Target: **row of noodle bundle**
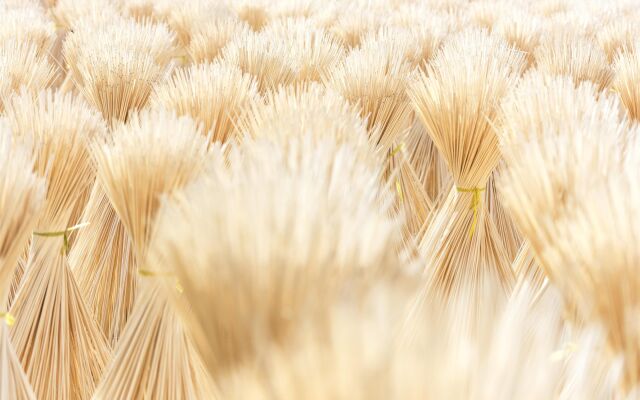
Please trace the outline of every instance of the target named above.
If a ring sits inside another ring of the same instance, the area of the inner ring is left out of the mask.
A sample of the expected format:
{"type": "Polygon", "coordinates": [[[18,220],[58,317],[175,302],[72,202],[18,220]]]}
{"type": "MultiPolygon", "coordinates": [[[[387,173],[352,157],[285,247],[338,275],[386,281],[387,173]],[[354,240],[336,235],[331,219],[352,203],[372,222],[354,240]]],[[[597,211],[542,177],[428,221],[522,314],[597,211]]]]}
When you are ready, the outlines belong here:
{"type": "Polygon", "coordinates": [[[179,399],[532,399],[634,399],[640,397],[640,169],[640,8],[635,0],[0,0],[0,400],[179,399]]]}

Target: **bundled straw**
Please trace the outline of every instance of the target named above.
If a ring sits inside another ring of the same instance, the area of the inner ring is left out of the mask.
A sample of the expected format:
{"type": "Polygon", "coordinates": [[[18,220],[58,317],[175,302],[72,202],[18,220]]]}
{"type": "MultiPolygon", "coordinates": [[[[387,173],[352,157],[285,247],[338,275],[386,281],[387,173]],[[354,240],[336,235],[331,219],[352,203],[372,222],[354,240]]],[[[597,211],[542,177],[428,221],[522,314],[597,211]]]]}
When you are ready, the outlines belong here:
{"type": "Polygon", "coordinates": [[[4,108],[4,103],[10,95],[17,92],[22,89],[35,93],[49,86],[55,79],[56,73],[54,68],[44,55],[38,54],[38,49],[34,44],[13,40],[8,40],[0,45],[0,113],[4,108]]]}
{"type": "Polygon", "coordinates": [[[575,35],[558,32],[550,36],[537,47],[534,53],[535,63],[535,70],[554,75],[570,76],[576,83],[591,81],[601,90],[606,89],[610,84],[613,77],[613,73],[603,50],[595,43],[586,38],[575,35]]]}
{"type": "Polygon", "coordinates": [[[302,135],[307,135],[319,142],[330,138],[339,144],[349,144],[358,150],[358,159],[374,163],[379,162],[380,156],[376,155],[374,146],[369,143],[367,127],[364,121],[360,118],[358,109],[353,107],[344,99],[336,93],[317,84],[305,87],[294,87],[284,88],[268,93],[263,100],[251,102],[237,123],[238,130],[244,137],[256,139],[265,138],[286,147],[288,141],[302,135]]]}
{"type": "Polygon", "coordinates": [[[640,121],[640,85],[637,84],[640,80],[640,42],[637,43],[634,51],[622,54],[615,60],[615,77],[612,86],[619,96],[626,108],[631,118],[640,121]]]}
{"type": "Polygon", "coordinates": [[[126,121],[131,111],[144,107],[152,90],[153,84],[164,76],[169,62],[174,54],[174,34],[170,32],[166,26],[160,24],[142,23],[119,18],[96,24],[89,22],[78,25],[65,41],[63,48],[64,58],[69,66],[71,79],[89,102],[99,110],[108,122],[126,121]]]}
{"type": "Polygon", "coordinates": [[[225,18],[223,19],[215,19],[207,21],[203,25],[195,27],[188,46],[186,50],[192,62],[197,64],[198,63],[210,62],[217,59],[225,45],[235,38],[247,35],[250,29],[249,25],[234,18],[225,18]]]}
{"type": "MultiPolygon", "coordinates": [[[[386,287],[379,287],[356,302],[334,305],[327,328],[312,320],[297,331],[288,347],[267,347],[263,363],[246,364],[229,377],[224,384],[225,398],[238,399],[370,399],[496,399],[587,398],[609,398],[615,391],[615,374],[599,359],[602,337],[597,331],[586,330],[571,334],[562,325],[562,308],[556,297],[548,295],[534,305],[530,304],[531,292],[523,289],[505,305],[497,310],[485,309],[480,312],[483,321],[481,331],[475,337],[460,329],[456,314],[447,313],[441,305],[433,305],[421,315],[412,341],[399,341],[389,333],[398,325],[398,310],[402,308],[403,296],[386,287]],[[513,360],[522,367],[513,368],[513,360]]],[[[457,299],[456,310],[474,307],[468,300],[457,299]]],[[[488,295],[486,302],[497,301],[494,296],[488,295]]]]}
{"type": "Polygon", "coordinates": [[[525,11],[516,9],[511,9],[499,17],[493,26],[492,31],[503,38],[510,44],[525,54],[527,66],[533,65],[534,60],[534,52],[540,43],[542,37],[546,30],[542,19],[525,11]]]}
{"type": "Polygon", "coordinates": [[[207,0],[191,0],[187,2],[183,2],[168,0],[161,0],[154,3],[154,16],[160,20],[166,22],[173,32],[175,32],[179,43],[184,47],[189,46],[192,38],[195,31],[209,23],[216,21],[233,18],[232,11],[222,2],[214,2],[207,0]]]}
{"type": "Polygon", "coordinates": [[[268,26],[259,33],[248,33],[235,38],[222,52],[223,59],[257,78],[260,91],[264,92],[280,85],[317,81],[343,58],[344,50],[341,44],[322,30],[314,27],[309,21],[303,20],[288,19],[268,26]]]}
{"type": "Polygon", "coordinates": [[[4,171],[0,179],[0,248],[0,311],[6,311],[6,301],[10,283],[20,255],[28,245],[29,237],[43,207],[45,191],[43,179],[33,174],[33,163],[26,148],[12,144],[11,132],[4,120],[0,120],[0,170],[4,171]]]}
{"type": "MultiPolygon", "coordinates": [[[[567,211],[567,217],[558,224],[560,232],[555,246],[561,254],[566,266],[561,278],[570,296],[576,300],[581,314],[589,321],[601,323],[607,333],[608,349],[612,358],[622,357],[624,373],[621,393],[628,393],[633,397],[640,381],[640,329],[637,322],[637,313],[639,302],[638,260],[640,256],[636,240],[639,233],[638,205],[640,201],[640,192],[637,186],[638,178],[638,154],[633,154],[629,163],[616,173],[612,173],[601,181],[581,190],[586,194],[567,211]]],[[[638,130],[630,133],[637,137],[638,130]]]]}
{"type": "Polygon", "coordinates": [[[155,87],[150,102],[150,108],[160,107],[173,111],[179,115],[186,115],[203,124],[205,132],[211,133],[211,140],[224,142],[232,138],[234,127],[234,121],[246,106],[257,98],[257,81],[249,75],[241,72],[238,68],[226,64],[216,63],[212,64],[195,65],[187,69],[178,70],[170,79],[155,87]]]}
{"type": "Polygon", "coordinates": [[[445,202],[438,211],[423,238],[421,247],[426,259],[426,273],[429,277],[428,287],[454,297],[467,293],[481,293],[486,284],[496,285],[506,292],[513,284],[513,276],[505,250],[493,221],[488,217],[483,199],[488,178],[499,159],[498,141],[492,126],[498,115],[498,101],[514,82],[523,65],[523,56],[499,39],[481,31],[469,30],[455,36],[445,44],[434,60],[413,84],[409,93],[417,113],[450,168],[455,185],[445,202]]]}
{"type": "Polygon", "coordinates": [[[8,325],[8,321],[13,323],[11,314],[5,314],[0,321],[0,381],[2,384],[0,387],[0,399],[7,400],[16,399],[35,400],[36,397],[27,377],[24,372],[19,360],[16,355],[14,348],[9,338],[8,325]]]}
{"type": "Polygon", "coordinates": [[[35,46],[39,55],[47,55],[47,53],[52,47],[56,37],[54,23],[47,18],[43,9],[35,5],[27,5],[24,7],[9,7],[0,3],[0,19],[3,23],[0,27],[0,43],[3,43],[10,39],[31,43],[35,46]]]}
{"type": "Polygon", "coordinates": [[[395,142],[410,126],[411,107],[406,92],[407,80],[410,72],[409,66],[405,61],[401,49],[382,44],[377,48],[358,49],[351,51],[344,62],[330,71],[324,79],[325,84],[335,90],[351,103],[360,106],[362,116],[367,119],[368,128],[373,142],[385,150],[389,150],[393,147],[395,142]]]}
{"type": "Polygon", "coordinates": [[[635,20],[628,18],[624,18],[621,22],[620,18],[614,18],[597,33],[597,39],[599,44],[604,50],[609,62],[614,62],[618,54],[632,51],[636,42],[640,36],[640,28],[635,20]]]}
{"type": "Polygon", "coordinates": [[[33,146],[34,172],[47,180],[47,191],[44,212],[39,219],[32,243],[24,277],[10,311],[15,318],[15,325],[11,331],[12,342],[37,395],[44,398],[59,399],[86,399],[91,395],[108,357],[108,349],[103,336],[86,306],[68,265],[69,236],[74,210],[93,181],[95,175],[90,161],[88,148],[91,140],[104,135],[104,125],[100,117],[83,102],[68,95],[48,91],[40,93],[36,98],[27,93],[11,99],[5,111],[15,134],[37,144],[33,146]]]}
{"type": "Polygon", "coordinates": [[[115,345],[123,330],[133,306],[137,277],[136,263],[130,238],[100,184],[96,183],[93,187],[81,219],[92,223],[79,231],[68,259],[81,291],[88,306],[109,343],[115,345]]]}
{"type": "Polygon", "coordinates": [[[194,121],[186,117],[178,117],[166,111],[160,110],[133,115],[129,123],[118,127],[112,138],[96,146],[94,152],[98,173],[98,179],[131,240],[135,262],[146,281],[138,292],[130,317],[117,344],[113,358],[95,394],[97,399],[132,398],[146,397],[164,399],[210,398],[208,377],[205,373],[186,333],[168,303],[167,296],[157,292],[164,265],[146,262],[149,241],[153,233],[155,216],[160,204],[161,196],[171,194],[195,178],[202,170],[209,156],[208,141],[194,121]]]}
{"type": "Polygon", "coordinates": [[[221,159],[202,180],[194,184],[163,211],[150,261],[173,267],[184,292],[178,299],[208,369],[216,380],[244,362],[252,363],[259,359],[266,345],[286,345],[291,331],[304,317],[325,318],[328,304],[349,286],[353,292],[359,283],[383,274],[398,272],[398,225],[388,214],[389,200],[377,184],[381,171],[360,162],[355,155],[358,150],[347,144],[339,145],[329,138],[321,140],[303,134],[299,138],[291,137],[286,148],[265,140],[245,142],[241,148],[231,148],[228,168],[221,159]]]}
{"type": "Polygon", "coordinates": [[[419,118],[415,117],[405,142],[410,162],[419,180],[422,184],[428,199],[429,198],[435,203],[440,203],[441,196],[448,194],[451,187],[451,176],[444,161],[419,118]]]}
{"type": "Polygon", "coordinates": [[[116,6],[113,1],[109,0],[47,0],[55,3],[50,10],[57,27],[65,31],[69,31],[74,30],[76,25],[90,22],[97,23],[116,20],[120,15],[116,6]]]}
{"type": "Polygon", "coordinates": [[[506,98],[502,105],[503,115],[500,132],[503,156],[507,167],[502,172],[500,189],[506,208],[510,211],[520,231],[528,240],[542,267],[550,278],[557,274],[562,274],[562,266],[547,259],[544,250],[556,241],[556,219],[564,213],[567,207],[571,207],[571,197],[567,195],[582,185],[589,185],[590,181],[579,181],[580,176],[589,176],[592,169],[594,173],[591,179],[596,179],[619,162],[619,148],[626,139],[622,136],[626,126],[620,121],[622,114],[619,103],[614,98],[599,94],[593,85],[585,83],[576,87],[569,77],[549,77],[542,74],[534,73],[525,77],[515,91],[506,98]],[[600,132],[609,132],[605,136],[600,132]]]}
{"type": "Polygon", "coordinates": [[[253,31],[260,31],[267,23],[271,17],[267,5],[267,1],[263,0],[239,0],[234,2],[234,8],[237,15],[240,20],[246,23],[251,27],[253,31]]]}
{"type": "Polygon", "coordinates": [[[16,354],[14,346],[10,341],[7,327],[15,322],[15,317],[7,311],[7,291],[20,254],[26,248],[30,233],[42,208],[44,200],[44,182],[32,172],[32,162],[25,148],[11,144],[11,133],[4,121],[0,121],[0,170],[4,171],[0,179],[0,247],[0,383],[0,399],[35,399],[35,395],[16,354]]]}

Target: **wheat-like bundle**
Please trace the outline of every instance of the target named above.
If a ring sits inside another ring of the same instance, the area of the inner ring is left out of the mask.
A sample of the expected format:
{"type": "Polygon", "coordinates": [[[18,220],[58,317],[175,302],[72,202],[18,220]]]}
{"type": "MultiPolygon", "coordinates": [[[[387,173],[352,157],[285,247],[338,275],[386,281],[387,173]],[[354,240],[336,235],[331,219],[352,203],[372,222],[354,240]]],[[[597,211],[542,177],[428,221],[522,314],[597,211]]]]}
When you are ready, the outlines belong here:
{"type": "Polygon", "coordinates": [[[266,26],[260,33],[249,32],[235,38],[222,51],[222,60],[237,66],[243,71],[256,77],[261,92],[276,88],[280,85],[287,85],[320,80],[321,76],[338,63],[343,57],[344,51],[340,43],[332,38],[322,30],[314,28],[311,23],[305,20],[286,20],[266,26]],[[284,40],[291,40],[290,44],[284,40]]]}
{"type": "Polygon", "coordinates": [[[622,357],[624,373],[622,393],[632,393],[636,390],[640,377],[640,330],[637,320],[639,297],[637,271],[639,253],[636,240],[638,236],[637,209],[640,192],[637,187],[638,178],[638,159],[635,153],[630,163],[616,173],[608,175],[597,184],[593,184],[580,191],[588,193],[567,210],[567,216],[558,224],[561,232],[557,237],[563,240],[554,244],[566,262],[562,277],[568,295],[576,301],[582,316],[591,321],[601,323],[606,331],[611,358],[622,357]]]}
{"type": "Polygon", "coordinates": [[[88,101],[101,112],[106,120],[112,123],[119,121],[126,121],[131,112],[144,107],[152,90],[154,83],[162,78],[167,71],[167,66],[174,54],[174,34],[163,25],[117,18],[100,24],[79,24],[64,42],[63,55],[70,69],[71,78],[88,101]]]}
{"type": "Polygon", "coordinates": [[[285,146],[289,140],[300,136],[307,135],[320,142],[324,140],[331,139],[340,144],[349,144],[360,150],[358,158],[363,161],[368,160],[376,162],[374,145],[370,143],[366,124],[360,117],[358,109],[353,107],[343,98],[333,91],[329,90],[318,84],[307,86],[297,86],[284,88],[267,93],[263,100],[256,99],[247,106],[245,111],[236,124],[239,131],[243,137],[258,139],[265,138],[285,146]]]}
{"type": "Polygon", "coordinates": [[[232,17],[232,11],[226,6],[224,2],[214,2],[207,0],[195,0],[183,1],[162,0],[155,3],[154,12],[155,16],[161,21],[165,21],[176,35],[179,43],[185,47],[189,46],[194,32],[205,25],[214,21],[227,19],[232,17]]]}
{"type": "Polygon", "coordinates": [[[310,20],[302,19],[289,18],[282,20],[276,20],[264,27],[263,32],[274,40],[289,41],[288,59],[296,69],[294,83],[300,83],[320,81],[322,77],[344,59],[345,51],[342,43],[318,27],[310,20]]]}
{"type": "Polygon", "coordinates": [[[545,30],[544,20],[526,11],[511,9],[495,21],[491,30],[500,36],[517,49],[523,52],[528,66],[532,65],[534,61],[534,53],[540,42],[545,30]]]}
{"type": "Polygon", "coordinates": [[[534,52],[534,69],[548,74],[569,76],[577,83],[587,81],[591,81],[601,90],[608,88],[613,78],[613,73],[603,50],[595,43],[584,37],[579,36],[573,33],[567,34],[559,30],[546,38],[534,52]]]}
{"type": "Polygon", "coordinates": [[[18,257],[27,245],[30,233],[42,208],[44,200],[44,182],[32,172],[32,162],[25,148],[11,144],[11,133],[4,121],[0,121],[0,168],[3,172],[0,182],[0,383],[0,399],[36,399],[33,390],[16,354],[14,346],[10,341],[8,327],[14,323],[14,316],[7,312],[7,290],[17,264],[18,257]]]}
{"type": "MultiPolygon", "coordinates": [[[[459,328],[457,316],[446,312],[449,306],[433,305],[421,315],[412,340],[400,341],[390,333],[401,321],[400,313],[407,291],[381,286],[352,301],[335,304],[329,322],[308,321],[297,330],[288,347],[267,347],[263,363],[246,364],[222,382],[225,396],[232,399],[383,399],[387,398],[402,399],[533,399],[562,397],[571,398],[606,398],[615,392],[614,382],[608,369],[601,364],[598,355],[602,340],[601,335],[588,329],[571,334],[562,324],[562,307],[556,296],[547,294],[536,304],[531,304],[531,292],[524,287],[505,305],[481,310],[483,324],[479,333],[472,335],[459,328]],[[513,368],[511,363],[515,358],[523,368],[513,368]],[[581,372],[592,376],[590,380],[582,380],[581,372]],[[575,350],[566,350],[571,343],[579,347],[575,350]]],[[[458,300],[458,310],[474,306],[467,301],[458,300]]],[[[500,302],[494,295],[488,294],[485,303],[500,302]]]]}
{"type": "Polygon", "coordinates": [[[513,261],[520,250],[523,243],[523,239],[514,222],[508,212],[504,207],[500,198],[496,183],[496,176],[499,176],[500,172],[504,167],[504,164],[499,164],[494,173],[490,176],[486,186],[486,194],[485,198],[487,206],[486,207],[488,215],[493,222],[500,238],[509,261],[513,261]]]}
{"type": "MultiPolygon", "coordinates": [[[[502,192],[505,202],[520,231],[527,239],[535,255],[542,257],[543,249],[555,241],[555,220],[570,203],[566,193],[580,183],[575,181],[574,176],[582,171],[576,166],[599,166],[595,171],[605,168],[610,162],[604,149],[609,149],[614,162],[617,147],[622,145],[624,127],[621,123],[622,112],[615,98],[599,94],[596,87],[587,82],[576,86],[570,77],[552,77],[539,73],[531,73],[524,77],[516,89],[505,98],[502,104],[502,114],[499,132],[502,151],[506,166],[503,170],[502,192]],[[608,132],[607,136],[597,132],[608,132]]],[[[552,273],[549,269],[561,267],[539,259],[546,273],[552,273]]]]}
{"type": "Polygon", "coordinates": [[[298,68],[287,55],[289,50],[283,41],[273,35],[252,32],[243,33],[232,40],[222,51],[221,57],[226,62],[236,66],[244,72],[254,76],[258,82],[259,91],[263,92],[281,85],[287,85],[293,82],[298,68]]]}
{"type": "Polygon", "coordinates": [[[430,137],[420,119],[415,117],[405,142],[410,162],[418,178],[423,185],[426,195],[435,203],[439,203],[443,195],[448,194],[451,187],[451,176],[446,164],[430,137]]]}
{"type": "Polygon", "coordinates": [[[257,81],[251,76],[244,73],[236,67],[222,63],[195,65],[186,69],[178,70],[171,78],[155,87],[149,103],[151,108],[158,107],[173,111],[179,115],[187,115],[203,125],[205,132],[211,134],[211,140],[225,142],[233,137],[234,122],[245,107],[257,98],[257,81]]]}
{"type": "Polygon", "coordinates": [[[50,9],[53,19],[58,27],[66,31],[74,30],[76,24],[97,23],[101,23],[114,20],[120,16],[117,6],[112,0],[46,0],[54,3],[50,9]]]}
{"type": "Polygon", "coordinates": [[[384,149],[389,151],[404,132],[410,127],[411,119],[411,106],[406,91],[407,82],[410,71],[409,65],[404,59],[402,50],[383,43],[377,48],[372,47],[352,50],[342,64],[330,71],[324,79],[325,84],[335,90],[351,103],[360,106],[362,117],[366,118],[368,127],[374,143],[384,149]]]}
{"type": "Polygon", "coordinates": [[[13,94],[21,90],[25,90],[35,93],[48,87],[54,80],[56,76],[56,72],[54,68],[45,56],[39,54],[36,46],[28,42],[21,42],[14,40],[8,40],[0,45],[0,112],[4,110],[4,102],[13,94]]]}
{"type": "Polygon", "coordinates": [[[640,79],[640,40],[633,51],[625,54],[620,54],[614,63],[615,75],[612,85],[614,89],[620,97],[628,112],[631,117],[640,122],[640,85],[637,84],[640,79]]]}
{"type": "Polygon", "coordinates": [[[321,140],[304,134],[299,137],[291,137],[286,148],[267,140],[245,141],[241,148],[231,148],[228,168],[221,159],[202,180],[194,184],[165,208],[150,259],[153,264],[163,264],[173,268],[184,290],[179,301],[209,370],[216,380],[244,362],[257,361],[265,345],[287,345],[289,333],[303,317],[324,315],[328,302],[340,294],[346,283],[358,277],[352,284],[356,287],[360,279],[398,272],[398,224],[389,215],[389,198],[379,188],[380,169],[361,162],[355,155],[359,150],[348,144],[340,145],[330,138],[321,140]]]}
{"type": "Polygon", "coordinates": [[[368,34],[363,38],[359,48],[375,52],[384,49],[395,49],[405,61],[409,63],[413,68],[417,67],[421,67],[431,59],[440,45],[442,39],[434,30],[429,27],[425,27],[421,30],[396,27],[384,27],[375,32],[368,34]],[[421,40],[415,41],[417,36],[421,40]]]}
{"type": "Polygon", "coordinates": [[[271,17],[267,4],[269,4],[264,0],[241,0],[237,1],[234,1],[233,9],[240,20],[245,22],[256,32],[262,29],[269,21],[271,17]]]}
{"type": "MultiPolygon", "coordinates": [[[[133,115],[129,123],[120,125],[109,139],[95,146],[94,150],[98,179],[130,238],[139,274],[152,281],[144,284],[139,294],[134,293],[136,298],[129,320],[119,338],[110,364],[94,396],[103,399],[144,397],[169,399],[178,398],[207,398],[208,379],[184,329],[169,305],[166,295],[157,293],[157,280],[163,276],[162,265],[146,262],[149,241],[153,233],[155,219],[162,195],[168,195],[184,186],[202,171],[209,156],[208,141],[194,121],[187,117],[178,117],[167,111],[157,110],[133,115]]],[[[125,279],[136,279],[129,274],[125,279]]],[[[122,286],[131,285],[125,281],[122,286]]]]}
{"type": "Polygon", "coordinates": [[[437,212],[422,240],[421,246],[426,259],[426,273],[429,277],[428,288],[456,297],[464,292],[466,286],[471,285],[470,293],[482,291],[485,284],[498,283],[506,293],[513,283],[513,276],[502,241],[492,219],[487,218],[486,204],[482,201],[489,176],[500,159],[497,139],[493,126],[498,114],[498,101],[514,82],[523,65],[523,56],[502,41],[482,31],[470,30],[459,34],[445,44],[434,60],[413,84],[409,92],[417,113],[450,168],[455,186],[437,212]]]}
{"type": "Polygon", "coordinates": [[[25,147],[12,144],[12,134],[5,121],[0,120],[0,168],[3,172],[0,183],[0,310],[5,311],[9,286],[20,255],[28,245],[29,237],[43,207],[45,192],[44,180],[33,173],[33,163],[25,147]]]}
{"type": "Polygon", "coordinates": [[[15,350],[9,338],[9,333],[6,320],[6,315],[0,322],[0,382],[2,382],[2,386],[0,386],[0,399],[16,399],[35,400],[36,397],[27,377],[24,372],[19,360],[15,353],[15,350]]]}
{"type": "Polygon", "coordinates": [[[640,396],[640,299],[637,279],[640,145],[640,6],[633,0],[0,0],[0,400],[7,399],[419,399],[633,399],[640,396]]]}
{"type": "Polygon", "coordinates": [[[15,8],[0,4],[0,18],[2,22],[0,29],[0,44],[10,39],[18,40],[31,43],[36,47],[37,51],[40,55],[46,55],[51,48],[55,39],[55,26],[46,16],[43,9],[34,5],[30,5],[23,7],[15,8]]]}
{"type": "Polygon", "coordinates": [[[367,5],[355,3],[353,4],[345,4],[341,13],[335,19],[329,28],[329,32],[342,41],[349,48],[354,49],[358,47],[364,37],[371,33],[376,31],[380,26],[382,18],[380,14],[367,5]]]}
{"type": "Polygon", "coordinates": [[[626,18],[621,21],[617,18],[607,23],[597,34],[597,39],[599,44],[605,52],[609,62],[614,62],[618,54],[633,50],[635,43],[640,35],[640,28],[637,22],[630,18],[626,18]]]}
{"type": "Polygon", "coordinates": [[[110,344],[114,347],[124,328],[127,320],[133,306],[137,277],[136,265],[130,238],[101,185],[97,182],[93,187],[81,218],[82,221],[90,221],[90,225],[82,229],[78,234],[69,255],[69,262],[88,307],[92,312],[99,326],[110,344]]]}
{"type": "Polygon", "coordinates": [[[217,399],[215,388],[196,350],[176,314],[165,293],[160,290],[158,282],[144,282],[132,311],[129,322],[119,341],[109,368],[105,371],[102,380],[93,397],[95,399],[135,398],[164,399],[217,399]]]}
{"type": "Polygon", "coordinates": [[[44,210],[37,223],[23,278],[10,310],[16,321],[11,331],[12,342],[37,395],[41,397],[56,399],[84,399],[90,396],[107,360],[108,350],[104,337],[86,306],[68,265],[69,227],[79,221],[73,221],[74,211],[93,181],[95,174],[89,155],[89,146],[92,140],[104,135],[104,124],[99,115],[82,101],[72,96],[46,91],[35,97],[28,93],[12,98],[6,105],[5,113],[15,134],[32,143],[35,174],[45,178],[47,189],[44,210]]]}
{"type": "Polygon", "coordinates": [[[250,29],[248,24],[235,18],[224,18],[210,20],[192,29],[193,31],[189,44],[185,49],[192,62],[196,64],[200,63],[211,62],[218,58],[224,46],[235,38],[247,35],[250,29]]]}

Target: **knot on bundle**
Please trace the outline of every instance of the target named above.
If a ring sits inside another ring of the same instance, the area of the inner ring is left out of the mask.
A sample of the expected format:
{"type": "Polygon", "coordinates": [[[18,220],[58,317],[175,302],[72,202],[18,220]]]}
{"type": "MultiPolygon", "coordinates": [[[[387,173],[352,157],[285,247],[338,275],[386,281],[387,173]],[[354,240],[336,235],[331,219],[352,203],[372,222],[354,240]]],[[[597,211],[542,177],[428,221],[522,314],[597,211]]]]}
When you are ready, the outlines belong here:
{"type": "Polygon", "coordinates": [[[472,200],[470,210],[473,210],[473,221],[469,233],[469,237],[472,238],[476,228],[478,219],[479,208],[481,201],[481,192],[486,189],[483,187],[463,188],[465,187],[456,187],[457,191],[463,193],[472,193],[472,200]]]}
{"type": "Polygon", "coordinates": [[[58,237],[63,236],[63,245],[61,251],[61,255],[68,255],[69,249],[69,234],[76,230],[83,228],[89,225],[89,221],[84,223],[81,223],[71,227],[65,229],[60,231],[52,231],[48,232],[38,231],[34,231],[33,234],[34,236],[47,237],[58,237]]]}

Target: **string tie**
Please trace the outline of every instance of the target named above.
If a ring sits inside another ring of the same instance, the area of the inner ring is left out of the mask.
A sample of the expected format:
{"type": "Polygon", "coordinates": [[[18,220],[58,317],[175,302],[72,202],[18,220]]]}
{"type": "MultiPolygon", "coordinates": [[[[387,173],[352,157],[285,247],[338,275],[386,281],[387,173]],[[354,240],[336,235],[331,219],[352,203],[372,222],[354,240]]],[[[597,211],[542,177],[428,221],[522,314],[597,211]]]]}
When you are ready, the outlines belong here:
{"type": "MultiPolygon", "coordinates": [[[[174,275],[173,274],[166,272],[154,271],[146,269],[138,269],[138,274],[144,277],[171,277],[174,275]]],[[[178,293],[182,294],[184,292],[184,288],[182,286],[176,278],[175,281],[175,289],[176,289],[178,293]]]]}
{"type": "Polygon", "coordinates": [[[4,320],[7,325],[9,326],[13,326],[15,322],[15,319],[13,315],[8,312],[0,312],[0,319],[4,320]]]}
{"type": "Polygon", "coordinates": [[[74,231],[85,227],[89,225],[89,222],[84,222],[60,231],[43,232],[39,231],[34,231],[32,235],[43,237],[58,237],[63,236],[63,244],[61,254],[68,255],[69,249],[69,234],[74,231]]]}
{"type": "Polygon", "coordinates": [[[473,212],[473,221],[469,233],[470,238],[472,238],[476,228],[477,224],[479,211],[479,207],[481,202],[481,192],[485,190],[485,188],[473,187],[475,188],[469,188],[457,187],[457,192],[468,193],[472,193],[472,200],[470,208],[473,212]]]}

